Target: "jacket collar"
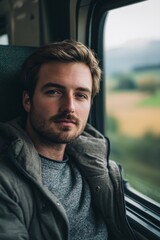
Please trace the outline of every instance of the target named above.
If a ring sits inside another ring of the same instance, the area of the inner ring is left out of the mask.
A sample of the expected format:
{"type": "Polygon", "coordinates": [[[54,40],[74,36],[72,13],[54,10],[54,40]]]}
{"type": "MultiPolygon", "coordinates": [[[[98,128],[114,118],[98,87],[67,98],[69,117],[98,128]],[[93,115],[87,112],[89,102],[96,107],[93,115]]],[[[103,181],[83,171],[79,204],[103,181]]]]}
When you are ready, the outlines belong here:
{"type": "MultiPolygon", "coordinates": [[[[103,135],[93,128],[91,125],[87,124],[85,129],[83,133],[76,139],[72,143],[68,144],[66,151],[76,162],[79,167],[87,177],[90,177],[105,174],[107,162],[108,162],[109,146],[109,141],[105,139],[103,135]]],[[[8,152],[5,154],[9,154],[11,158],[19,168],[22,168],[22,171],[25,171],[25,174],[29,174],[34,178],[41,182],[41,168],[40,159],[38,154],[32,142],[24,130],[23,125],[24,127],[24,121],[21,117],[17,119],[5,124],[0,124],[0,130],[5,138],[9,139],[8,152]]]]}

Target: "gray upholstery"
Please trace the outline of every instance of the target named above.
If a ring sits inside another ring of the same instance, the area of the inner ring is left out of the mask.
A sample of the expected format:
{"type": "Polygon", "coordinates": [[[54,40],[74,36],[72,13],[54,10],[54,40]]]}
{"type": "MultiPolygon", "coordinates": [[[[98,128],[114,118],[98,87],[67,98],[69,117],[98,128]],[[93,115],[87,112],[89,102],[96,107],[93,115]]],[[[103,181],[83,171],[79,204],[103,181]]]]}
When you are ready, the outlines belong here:
{"type": "Polygon", "coordinates": [[[8,46],[0,45],[0,122],[4,122],[12,119],[20,114],[22,110],[21,100],[20,73],[21,66],[25,59],[27,57],[36,49],[32,47],[10,46],[8,46]]]}

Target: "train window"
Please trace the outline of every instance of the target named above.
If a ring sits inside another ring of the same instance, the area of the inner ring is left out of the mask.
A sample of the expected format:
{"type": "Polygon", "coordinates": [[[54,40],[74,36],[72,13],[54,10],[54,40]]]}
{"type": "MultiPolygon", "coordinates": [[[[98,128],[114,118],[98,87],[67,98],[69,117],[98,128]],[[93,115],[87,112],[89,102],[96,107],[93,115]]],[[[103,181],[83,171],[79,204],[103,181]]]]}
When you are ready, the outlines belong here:
{"type": "Polygon", "coordinates": [[[8,35],[7,34],[3,34],[1,35],[0,36],[0,44],[3,45],[8,45],[9,43],[8,39],[8,35]]]}
{"type": "MultiPolygon", "coordinates": [[[[8,45],[9,43],[8,35],[7,30],[8,26],[7,25],[7,18],[5,16],[1,16],[1,15],[2,14],[0,10],[0,44],[3,45],[8,45]]],[[[0,9],[2,8],[1,3],[3,4],[0,0],[0,9]]]]}
{"type": "Polygon", "coordinates": [[[128,181],[132,187],[156,202],[160,202],[159,184],[160,180],[159,168],[160,166],[160,31],[159,27],[160,23],[160,17],[159,13],[160,5],[160,0],[151,0],[109,11],[106,18],[104,44],[105,55],[104,64],[105,85],[106,93],[106,100],[105,133],[110,138],[111,144],[111,158],[120,163],[123,167],[123,175],[128,181]]]}

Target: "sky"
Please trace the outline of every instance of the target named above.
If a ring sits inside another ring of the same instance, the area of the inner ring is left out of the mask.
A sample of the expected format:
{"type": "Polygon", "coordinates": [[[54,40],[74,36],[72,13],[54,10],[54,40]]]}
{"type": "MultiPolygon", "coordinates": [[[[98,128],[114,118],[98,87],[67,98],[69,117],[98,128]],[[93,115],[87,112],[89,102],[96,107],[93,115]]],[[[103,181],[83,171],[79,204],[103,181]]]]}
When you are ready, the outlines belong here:
{"type": "Polygon", "coordinates": [[[106,20],[105,31],[105,41],[104,47],[107,48],[113,48],[122,45],[126,44],[128,41],[139,40],[151,40],[160,40],[160,0],[148,0],[143,2],[130,5],[126,7],[124,7],[110,11],[106,20]]]}

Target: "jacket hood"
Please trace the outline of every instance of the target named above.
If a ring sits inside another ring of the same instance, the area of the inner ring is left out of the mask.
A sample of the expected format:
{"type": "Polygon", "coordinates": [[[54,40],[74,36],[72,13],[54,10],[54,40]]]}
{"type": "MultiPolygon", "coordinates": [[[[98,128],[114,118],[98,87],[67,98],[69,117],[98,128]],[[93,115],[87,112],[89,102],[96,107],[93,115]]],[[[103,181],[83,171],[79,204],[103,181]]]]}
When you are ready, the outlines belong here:
{"type": "Polygon", "coordinates": [[[30,175],[40,181],[41,177],[40,176],[40,170],[39,157],[38,153],[34,147],[34,146],[32,142],[23,128],[24,124],[24,121],[20,118],[16,118],[18,119],[5,123],[0,123],[0,155],[5,155],[9,156],[9,159],[12,159],[17,166],[21,168],[22,171],[29,172],[30,175]]]}
{"type": "Polygon", "coordinates": [[[98,175],[102,175],[106,172],[106,168],[108,164],[109,160],[108,158],[109,156],[109,140],[102,135],[102,134],[89,124],[87,124],[85,129],[84,131],[80,136],[67,146],[67,149],[71,156],[72,155],[80,166],[81,170],[87,170],[87,177],[91,177],[95,175],[98,176],[98,175]]]}

